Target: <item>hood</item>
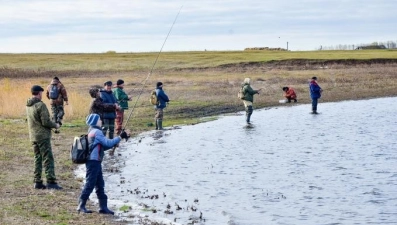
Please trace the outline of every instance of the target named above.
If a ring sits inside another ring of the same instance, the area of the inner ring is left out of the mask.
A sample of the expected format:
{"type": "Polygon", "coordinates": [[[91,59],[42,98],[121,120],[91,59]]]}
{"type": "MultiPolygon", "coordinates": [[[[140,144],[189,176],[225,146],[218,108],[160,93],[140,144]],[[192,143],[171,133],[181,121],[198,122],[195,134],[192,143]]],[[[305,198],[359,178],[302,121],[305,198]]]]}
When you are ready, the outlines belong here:
{"type": "Polygon", "coordinates": [[[53,79],[51,83],[51,85],[56,85],[60,83],[60,81],[55,79],[53,79]]]}
{"type": "Polygon", "coordinates": [[[26,106],[30,107],[39,102],[41,102],[41,100],[35,97],[31,97],[33,98],[29,98],[27,101],[27,102],[26,106]]]}

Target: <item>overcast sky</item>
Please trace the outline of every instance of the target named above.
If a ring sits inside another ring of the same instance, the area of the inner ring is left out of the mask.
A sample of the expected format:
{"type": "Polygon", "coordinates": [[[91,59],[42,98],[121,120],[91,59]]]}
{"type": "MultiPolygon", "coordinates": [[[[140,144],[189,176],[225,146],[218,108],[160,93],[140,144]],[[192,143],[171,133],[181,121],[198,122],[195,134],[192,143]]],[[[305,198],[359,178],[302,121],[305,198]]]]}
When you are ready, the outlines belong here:
{"type": "Polygon", "coordinates": [[[180,14],[162,51],[217,50],[242,50],[247,47],[287,47],[288,41],[290,50],[315,50],[321,46],[329,46],[341,44],[351,44],[370,43],[376,41],[397,41],[397,0],[252,0],[112,0],[0,0],[0,52],[20,53],[31,52],[55,53],[60,52],[104,52],[112,50],[119,52],[155,52],[159,51],[180,9],[180,14]]]}

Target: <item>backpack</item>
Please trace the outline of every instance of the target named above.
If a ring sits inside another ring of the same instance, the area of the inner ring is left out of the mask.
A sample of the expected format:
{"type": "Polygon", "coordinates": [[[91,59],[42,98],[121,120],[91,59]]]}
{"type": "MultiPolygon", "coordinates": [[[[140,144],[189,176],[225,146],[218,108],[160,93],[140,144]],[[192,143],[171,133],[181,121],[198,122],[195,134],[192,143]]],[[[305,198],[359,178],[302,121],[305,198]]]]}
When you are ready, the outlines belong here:
{"type": "Polygon", "coordinates": [[[156,92],[154,89],[151,93],[150,98],[150,103],[153,105],[158,105],[159,103],[156,93],[156,92]]]}
{"type": "Polygon", "coordinates": [[[58,99],[59,94],[59,90],[56,84],[52,84],[51,89],[50,87],[49,95],[50,99],[58,99]]]}
{"type": "Polygon", "coordinates": [[[71,149],[70,153],[71,157],[73,163],[78,164],[83,164],[87,162],[91,153],[90,146],[88,142],[88,135],[86,134],[82,134],[84,135],[76,136],[74,139],[71,149]]]}
{"type": "Polygon", "coordinates": [[[245,94],[243,88],[244,87],[241,87],[238,93],[238,98],[242,100],[244,100],[245,96],[245,94]]]}

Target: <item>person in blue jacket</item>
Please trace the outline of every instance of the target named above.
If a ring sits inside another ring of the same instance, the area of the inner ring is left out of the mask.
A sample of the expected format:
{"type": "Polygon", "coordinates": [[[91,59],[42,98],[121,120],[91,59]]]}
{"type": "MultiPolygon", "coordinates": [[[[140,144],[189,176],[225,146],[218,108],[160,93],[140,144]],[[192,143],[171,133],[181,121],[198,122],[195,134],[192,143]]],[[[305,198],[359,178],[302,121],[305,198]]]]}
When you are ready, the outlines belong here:
{"type": "Polygon", "coordinates": [[[310,90],[310,94],[312,101],[312,114],[319,114],[317,113],[317,109],[318,99],[322,98],[321,97],[322,90],[321,88],[318,84],[317,81],[317,77],[312,77],[312,78],[309,85],[310,90]]]}
{"type": "Polygon", "coordinates": [[[103,113],[103,125],[102,130],[104,135],[106,136],[107,131],[109,131],[109,135],[108,137],[113,140],[115,127],[116,111],[120,108],[118,104],[117,105],[117,100],[113,94],[112,89],[112,81],[108,81],[104,83],[104,87],[100,92],[100,96],[102,100],[103,98],[103,102],[106,106],[106,104],[115,105],[116,108],[117,109],[113,111],[108,111],[103,113]]]}
{"type": "Polygon", "coordinates": [[[163,109],[168,105],[166,104],[170,101],[168,97],[163,90],[163,83],[161,82],[157,82],[156,87],[156,94],[158,102],[158,103],[159,104],[155,105],[155,109],[156,113],[155,114],[155,118],[156,130],[163,130],[162,124],[163,120],[163,109]]]}
{"type": "Polygon", "coordinates": [[[96,194],[98,199],[99,205],[99,213],[104,214],[110,214],[114,215],[114,212],[107,208],[107,201],[108,197],[105,193],[104,187],[105,185],[103,177],[102,166],[102,161],[105,154],[105,151],[110,149],[119,143],[123,139],[128,140],[130,134],[125,131],[120,132],[120,136],[113,139],[106,138],[101,130],[102,122],[98,114],[90,114],[86,119],[86,124],[90,126],[88,132],[88,141],[89,147],[91,151],[89,158],[85,165],[86,167],[86,181],[83,189],[79,198],[79,204],[77,208],[77,212],[90,213],[93,211],[86,209],[86,203],[88,199],[94,188],[96,189],[96,194]]]}

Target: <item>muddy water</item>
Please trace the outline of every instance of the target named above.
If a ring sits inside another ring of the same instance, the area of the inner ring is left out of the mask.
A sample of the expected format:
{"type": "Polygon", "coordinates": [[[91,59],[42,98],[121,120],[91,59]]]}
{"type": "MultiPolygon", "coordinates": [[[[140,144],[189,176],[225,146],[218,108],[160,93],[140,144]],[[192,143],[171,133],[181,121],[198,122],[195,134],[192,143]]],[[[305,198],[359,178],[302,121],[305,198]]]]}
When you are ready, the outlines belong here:
{"type": "Polygon", "coordinates": [[[109,166],[106,176],[106,189],[110,198],[110,204],[113,210],[125,205],[131,208],[126,212],[117,211],[121,219],[130,221],[137,220],[136,214],[145,215],[163,222],[174,221],[179,224],[188,224],[194,220],[200,224],[220,225],[225,224],[251,225],[268,224],[314,225],[325,224],[397,224],[397,125],[396,113],[397,98],[386,98],[369,100],[319,104],[320,115],[310,115],[310,105],[289,106],[262,110],[255,110],[252,118],[254,126],[245,127],[244,115],[226,116],[214,121],[162,132],[150,132],[130,141],[119,149],[118,156],[108,161],[117,163],[109,166]]]}

